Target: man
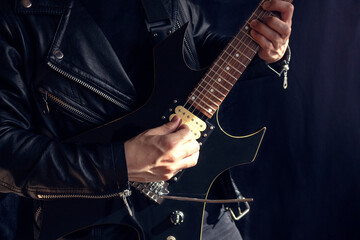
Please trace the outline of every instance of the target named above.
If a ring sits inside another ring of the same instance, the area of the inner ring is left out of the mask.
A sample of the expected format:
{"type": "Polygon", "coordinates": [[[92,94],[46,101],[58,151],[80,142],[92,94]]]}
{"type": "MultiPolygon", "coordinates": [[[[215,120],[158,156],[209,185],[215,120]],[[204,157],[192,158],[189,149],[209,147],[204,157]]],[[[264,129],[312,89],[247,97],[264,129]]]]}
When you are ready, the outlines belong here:
{"type": "MultiPolygon", "coordinates": [[[[114,142],[106,144],[66,144],[64,140],[124,115],[144,103],[150,94],[152,73],[152,36],[147,32],[140,1],[110,1],[104,2],[80,0],[58,1],[32,0],[8,0],[0,2],[0,110],[0,157],[0,191],[34,199],[34,219],[35,239],[47,224],[42,219],[42,199],[80,198],[122,196],[126,204],[128,181],[149,182],[169,179],[182,170],[196,165],[199,154],[199,145],[191,135],[188,127],[177,118],[166,124],[148,130],[124,142],[114,142]]],[[[223,46],[225,41],[209,31],[209,26],[198,10],[198,5],[189,1],[162,1],[173,24],[172,31],[189,21],[188,46],[185,50],[185,58],[190,66],[200,67],[199,58],[209,62],[210,48],[223,46]]],[[[281,12],[281,19],[269,16],[262,21],[251,21],[251,35],[260,45],[259,57],[268,64],[275,63],[282,59],[286,51],[290,35],[293,6],[286,1],[274,0],[263,3],[263,9],[281,12]]],[[[215,210],[208,210],[209,218],[217,214],[213,228],[205,220],[204,239],[232,239],[241,238],[233,223],[229,224],[230,216],[221,206],[215,210]]],[[[138,234],[116,225],[106,225],[87,228],[68,235],[63,239],[136,239],[138,234]]],[[[263,62],[259,61],[250,67],[257,70],[263,62]]],[[[15,234],[9,231],[6,239],[14,238],[15,234]]]]}

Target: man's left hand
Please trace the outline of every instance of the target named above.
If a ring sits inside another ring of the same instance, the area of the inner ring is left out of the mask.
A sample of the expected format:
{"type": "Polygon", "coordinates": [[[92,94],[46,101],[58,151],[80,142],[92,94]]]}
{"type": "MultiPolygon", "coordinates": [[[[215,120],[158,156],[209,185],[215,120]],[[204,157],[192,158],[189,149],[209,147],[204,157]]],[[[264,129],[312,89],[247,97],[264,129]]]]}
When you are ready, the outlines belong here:
{"type": "Polygon", "coordinates": [[[252,29],[250,33],[254,40],[259,44],[261,48],[258,54],[260,58],[268,63],[273,63],[280,60],[284,55],[286,51],[288,45],[291,32],[292,19],[294,7],[291,3],[285,1],[279,0],[270,0],[265,2],[262,6],[264,10],[271,11],[275,11],[280,13],[280,19],[274,16],[263,17],[265,18],[261,22],[257,20],[253,20],[250,24],[252,29]]]}

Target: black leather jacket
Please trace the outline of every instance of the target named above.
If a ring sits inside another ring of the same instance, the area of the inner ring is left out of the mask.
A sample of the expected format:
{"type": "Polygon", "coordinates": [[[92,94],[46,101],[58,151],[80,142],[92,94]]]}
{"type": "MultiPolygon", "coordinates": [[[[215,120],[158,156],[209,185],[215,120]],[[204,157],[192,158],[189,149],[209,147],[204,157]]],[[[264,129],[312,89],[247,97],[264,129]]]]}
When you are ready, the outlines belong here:
{"type": "MultiPolygon", "coordinates": [[[[136,94],[133,86],[105,37],[78,1],[69,0],[9,0],[0,1],[0,159],[0,193],[12,193],[37,200],[41,200],[71,196],[77,197],[88,196],[107,197],[122,193],[129,188],[123,147],[123,143],[99,144],[65,144],[63,140],[119,117],[132,110],[136,101],[136,94]]],[[[222,45],[221,41],[213,41],[214,35],[206,34],[208,26],[196,13],[193,6],[175,1],[164,1],[176,29],[190,19],[190,26],[188,38],[189,43],[185,50],[185,56],[189,64],[195,67],[199,66],[195,45],[200,45],[205,52],[209,43],[222,45]]],[[[228,186],[228,192],[236,197],[234,189],[228,186]]]]}

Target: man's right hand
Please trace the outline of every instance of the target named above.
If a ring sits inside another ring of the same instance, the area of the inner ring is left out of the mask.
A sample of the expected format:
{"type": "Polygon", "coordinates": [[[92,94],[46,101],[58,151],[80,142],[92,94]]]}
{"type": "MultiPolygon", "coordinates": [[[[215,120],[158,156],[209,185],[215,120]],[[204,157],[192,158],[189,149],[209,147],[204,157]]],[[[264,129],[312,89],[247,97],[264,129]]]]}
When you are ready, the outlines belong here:
{"type": "Polygon", "coordinates": [[[156,128],[150,129],[125,142],[125,152],[129,181],[142,182],[150,182],[170,179],[180,171],[183,169],[192,167],[196,165],[199,155],[199,145],[192,135],[188,126],[185,125],[181,125],[181,120],[179,117],[175,116],[172,121],[156,128]]]}

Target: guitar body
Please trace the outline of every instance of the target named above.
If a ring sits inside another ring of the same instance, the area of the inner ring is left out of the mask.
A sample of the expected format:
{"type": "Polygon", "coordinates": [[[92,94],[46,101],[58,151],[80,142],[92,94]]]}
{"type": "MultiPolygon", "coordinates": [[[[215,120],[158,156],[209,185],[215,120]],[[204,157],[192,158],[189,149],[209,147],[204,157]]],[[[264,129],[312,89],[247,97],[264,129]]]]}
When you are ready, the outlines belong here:
{"type": "MultiPolygon", "coordinates": [[[[177,31],[155,48],[155,76],[154,89],[151,97],[145,105],[124,117],[71,139],[70,141],[80,143],[97,142],[124,141],[138,134],[147,129],[156,127],[168,121],[168,117],[176,106],[184,104],[186,98],[202,77],[205,71],[195,71],[189,68],[184,61],[182,49],[186,25],[177,31]]],[[[221,121],[226,118],[232,119],[231,123],[236,125],[236,119],[231,116],[223,116],[220,108],[213,118],[207,120],[208,126],[214,127],[208,135],[200,140],[204,142],[200,150],[200,157],[197,165],[182,172],[176,181],[170,179],[168,189],[171,196],[193,197],[206,199],[212,184],[219,175],[226,170],[235,166],[249,163],[254,160],[265,132],[265,128],[248,136],[241,137],[233,136],[230,130],[231,126],[222,126],[221,121]]],[[[134,214],[144,231],[146,240],[165,240],[169,236],[173,236],[178,240],[185,239],[190,240],[201,239],[203,214],[205,207],[204,203],[171,200],[166,199],[160,204],[153,201],[134,189],[132,189],[131,204],[134,209],[134,214]],[[184,221],[176,227],[170,220],[170,215],[176,211],[181,211],[184,215],[184,221]]],[[[128,221],[127,212],[121,198],[96,200],[72,199],[49,201],[45,202],[43,240],[49,234],[55,237],[54,232],[58,234],[56,238],[67,232],[90,225],[99,224],[97,217],[105,217],[113,215],[117,212],[119,223],[128,221]],[[59,205],[76,203],[78,212],[59,210],[59,205]],[[90,212],[86,221],[82,220],[84,211],[91,211],[95,212],[93,217],[90,212]],[[57,219],[62,224],[47,222],[53,218],[57,213],[57,219]],[[51,226],[56,226],[56,230],[50,232],[51,226]],[[93,211],[91,206],[96,207],[93,211]]]]}

